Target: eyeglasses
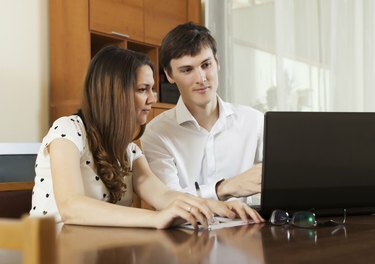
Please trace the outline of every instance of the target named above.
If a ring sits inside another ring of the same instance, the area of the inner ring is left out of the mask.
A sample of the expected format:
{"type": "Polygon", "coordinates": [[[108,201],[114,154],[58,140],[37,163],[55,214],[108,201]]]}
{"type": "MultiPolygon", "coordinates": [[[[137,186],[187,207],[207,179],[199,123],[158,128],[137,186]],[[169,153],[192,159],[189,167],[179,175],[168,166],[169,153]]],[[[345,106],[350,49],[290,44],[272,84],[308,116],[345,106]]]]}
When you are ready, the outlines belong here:
{"type": "Polygon", "coordinates": [[[288,213],[286,211],[277,209],[273,211],[270,218],[269,222],[274,225],[279,225],[290,224],[297,227],[306,228],[310,228],[326,226],[332,226],[341,225],[345,224],[346,220],[346,209],[342,210],[344,211],[343,216],[343,220],[339,222],[331,219],[331,220],[320,222],[316,221],[315,213],[307,211],[303,211],[295,212],[291,218],[290,218],[288,213]]]}

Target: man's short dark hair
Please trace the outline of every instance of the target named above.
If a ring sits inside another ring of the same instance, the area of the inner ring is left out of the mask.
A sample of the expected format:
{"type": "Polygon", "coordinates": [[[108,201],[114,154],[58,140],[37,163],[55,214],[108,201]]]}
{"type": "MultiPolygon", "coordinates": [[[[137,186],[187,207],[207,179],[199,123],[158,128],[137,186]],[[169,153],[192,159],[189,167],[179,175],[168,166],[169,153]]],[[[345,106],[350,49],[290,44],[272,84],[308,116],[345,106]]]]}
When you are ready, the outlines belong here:
{"type": "Polygon", "coordinates": [[[186,55],[193,56],[197,55],[201,50],[203,48],[208,47],[212,49],[213,54],[216,60],[216,51],[217,53],[216,42],[210,32],[206,27],[198,25],[192,22],[187,22],[179,25],[170,31],[164,38],[160,47],[159,56],[161,67],[166,70],[171,75],[171,68],[170,63],[172,59],[177,59],[182,57],[186,55]]]}

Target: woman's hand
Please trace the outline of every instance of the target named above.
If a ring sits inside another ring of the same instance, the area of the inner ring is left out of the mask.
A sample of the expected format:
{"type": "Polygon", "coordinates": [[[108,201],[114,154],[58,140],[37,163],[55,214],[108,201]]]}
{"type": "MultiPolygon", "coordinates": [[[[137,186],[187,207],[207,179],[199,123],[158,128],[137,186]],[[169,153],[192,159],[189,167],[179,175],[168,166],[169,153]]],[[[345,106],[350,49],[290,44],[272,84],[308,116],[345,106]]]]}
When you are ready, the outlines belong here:
{"type": "Polygon", "coordinates": [[[209,226],[209,223],[212,223],[214,218],[214,213],[210,208],[208,200],[193,196],[193,195],[181,193],[169,206],[162,210],[156,212],[156,221],[155,228],[162,229],[177,225],[186,222],[186,221],[192,224],[195,229],[199,228],[198,227],[198,221],[206,230],[209,226]]]}
{"type": "Polygon", "coordinates": [[[210,208],[214,213],[220,216],[227,217],[233,219],[237,217],[241,218],[243,222],[248,222],[250,218],[251,219],[256,223],[260,223],[265,221],[259,214],[257,211],[251,208],[245,203],[237,200],[225,202],[213,200],[207,200],[210,208]]]}

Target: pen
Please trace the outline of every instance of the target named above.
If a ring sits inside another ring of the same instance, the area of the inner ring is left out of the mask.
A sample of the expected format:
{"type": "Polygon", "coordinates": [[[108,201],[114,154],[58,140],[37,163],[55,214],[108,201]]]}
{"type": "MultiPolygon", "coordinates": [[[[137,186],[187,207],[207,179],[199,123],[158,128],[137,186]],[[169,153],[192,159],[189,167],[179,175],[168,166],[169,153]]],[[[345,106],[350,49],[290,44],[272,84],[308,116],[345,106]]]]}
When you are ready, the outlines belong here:
{"type": "Polygon", "coordinates": [[[197,196],[201,198],[202,197],[199,185],[197,181],[195,181],[195,188],[197,196]]]}

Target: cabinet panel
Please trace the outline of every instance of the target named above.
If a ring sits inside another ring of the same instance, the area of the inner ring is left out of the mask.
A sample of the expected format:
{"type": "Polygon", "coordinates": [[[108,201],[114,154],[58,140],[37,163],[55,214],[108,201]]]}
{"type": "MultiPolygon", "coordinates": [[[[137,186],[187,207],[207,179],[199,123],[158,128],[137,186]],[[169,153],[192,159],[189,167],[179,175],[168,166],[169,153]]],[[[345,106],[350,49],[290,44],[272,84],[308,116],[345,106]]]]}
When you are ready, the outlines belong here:
{"type": "Polygon", "coordinates": [[[169,109],[174,107],[174,105],[173,106],[172,104],[170,108],[154,108],[154,112],[153,110],[154,117],[155,117],[165,111],[169,110],[169,109]]]}
{"type": "Polygon", "coordinates": [[[110,35],[100,33],[96,32],[91,32],[91,58],[95,56],[95,54],[101,50],[103,48],[109,45],[112,45],[120,47],[125,48],[127,47],[127,43],[124,39],[110,35]]]}
{"type": "Polygon", "coordinates": [[[144,33],[143,10],[143,1],[135,0],[90,0],[89,13],[90,11],[90,29],[96,31],[110,34],[113,32],[122,33],[120,34],[128,35],[130,39],[141,41],[144,41],[144,33]]]}
{"type": "Polygon", "coordinates": [[[87,66],[90,60],[90,55],[88,51],[90,48],[90,35],[88,29],[88,1],[65,0],[63,1],[55,0],[50,2],[50,98],[50,124],[59,117],[65,115],[69,115],[77,111],[80,103],[82,89],[87,66]]]}
{"type": "Polygon", "coordinates": [[[144,0],[144,14],[145,42],[150,43],[157,45],[161,45],[161,41],[168,31],[169,31],[177,25],[186,22],[188,19],[187,15],[188,13],[188,0],[144,0]]]}
{"type": "Polygon", "coordinates": [[[153,117],[155,117],[161,113],[170,109],[176,106],[173,104],[161,103],[157,103],[152,106],[153,112],[153,117]]]}

